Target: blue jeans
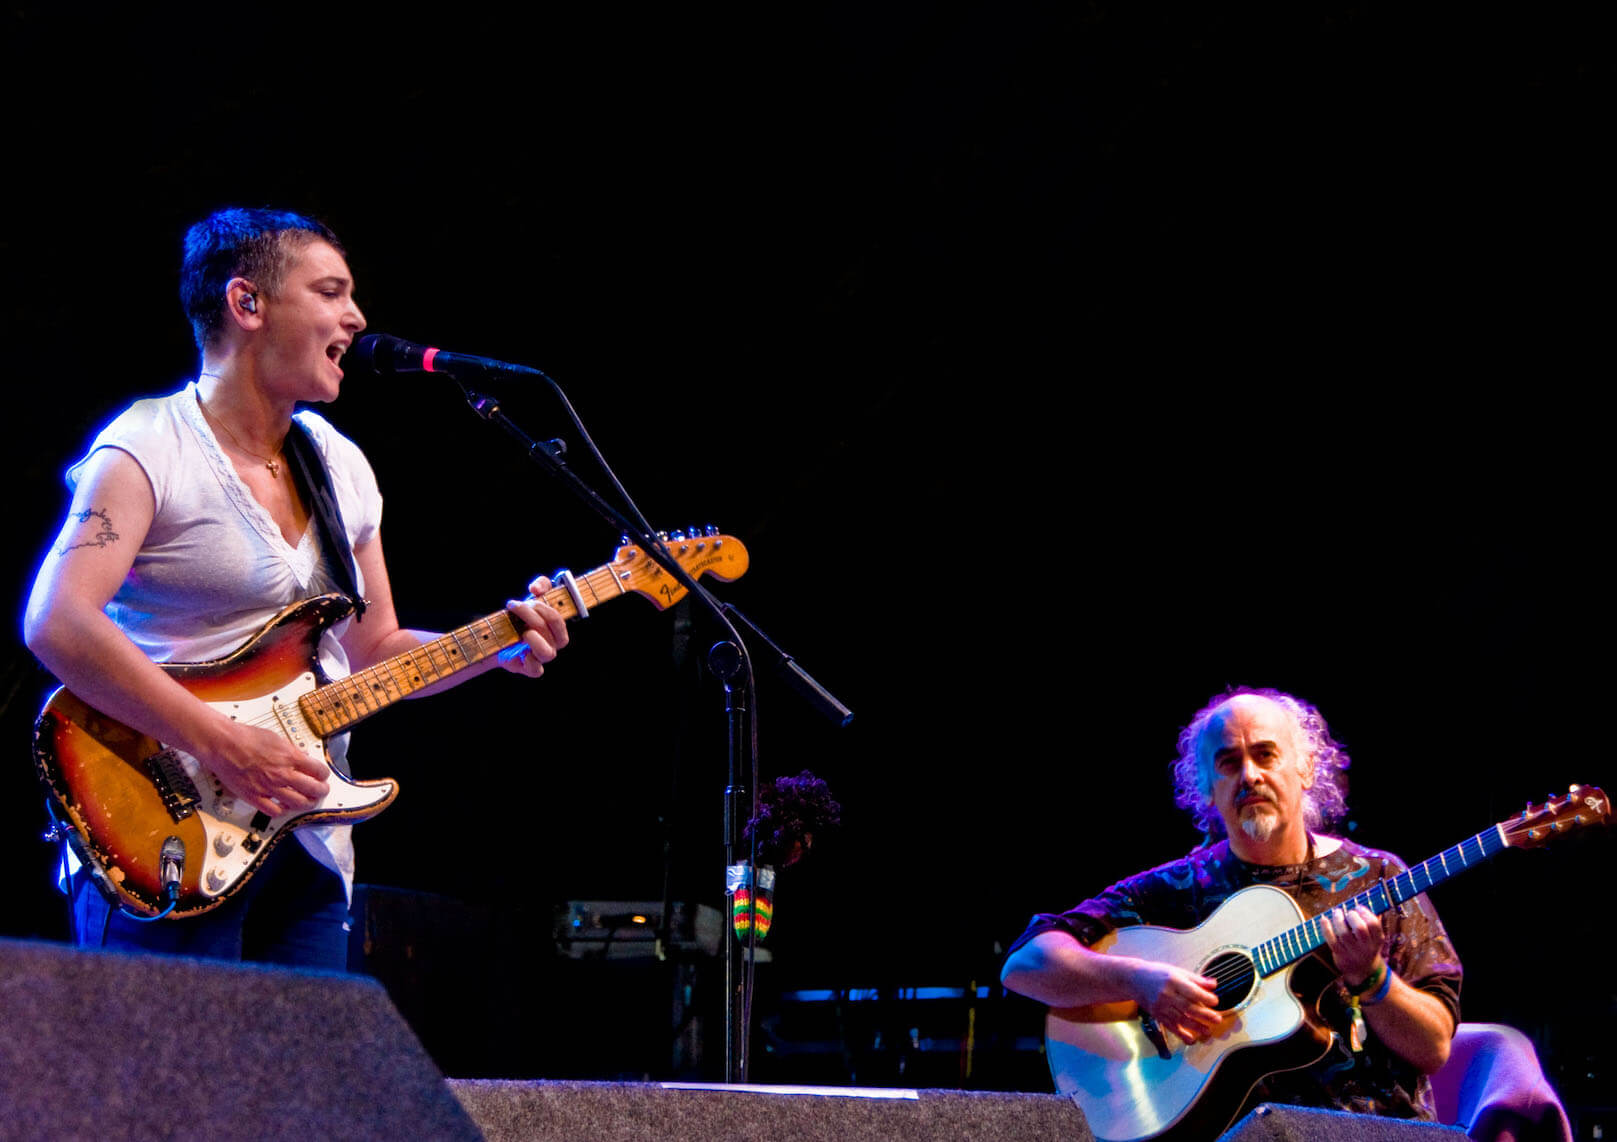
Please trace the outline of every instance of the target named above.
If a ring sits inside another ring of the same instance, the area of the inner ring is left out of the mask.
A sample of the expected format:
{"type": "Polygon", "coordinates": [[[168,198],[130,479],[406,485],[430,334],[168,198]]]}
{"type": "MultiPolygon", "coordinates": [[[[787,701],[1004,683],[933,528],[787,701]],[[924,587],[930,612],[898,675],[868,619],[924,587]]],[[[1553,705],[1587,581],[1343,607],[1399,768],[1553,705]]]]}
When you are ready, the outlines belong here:
{"type": "Polygon", "coordinates": [[[248,882],[225,903],[196,917],[141,923],[112,907],[83,873],[76,877],[72,901],[75,946],[120,948],[190,956],[346,971],[349,918],[346,896],[341,878],[311,857],[294,836],[288,836],[271,852],[248,882]]]}

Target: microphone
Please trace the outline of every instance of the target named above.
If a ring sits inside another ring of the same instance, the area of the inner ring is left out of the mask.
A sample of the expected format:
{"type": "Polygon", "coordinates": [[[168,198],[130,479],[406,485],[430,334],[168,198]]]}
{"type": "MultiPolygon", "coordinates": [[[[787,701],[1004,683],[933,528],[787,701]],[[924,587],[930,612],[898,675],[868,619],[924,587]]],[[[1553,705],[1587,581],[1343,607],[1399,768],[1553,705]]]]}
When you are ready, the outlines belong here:
{"type": "Polygon", "coordinates": [[[547,378],[539,369],[472,355],[455,353],[416,344],[383,334],[370,334],[359,338],[354,349],[354,356],[364,370],[383,376],[421,372],[447,375],[457,379],[494,375],[514,375],[547,378]]]}

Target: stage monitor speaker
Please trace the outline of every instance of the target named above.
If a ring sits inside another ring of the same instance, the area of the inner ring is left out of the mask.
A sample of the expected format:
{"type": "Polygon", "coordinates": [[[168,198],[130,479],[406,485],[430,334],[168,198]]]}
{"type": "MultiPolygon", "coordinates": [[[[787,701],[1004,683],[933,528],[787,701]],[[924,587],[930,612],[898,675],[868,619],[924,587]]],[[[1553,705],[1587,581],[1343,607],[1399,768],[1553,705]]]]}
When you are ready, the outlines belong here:
{"type": "Polygon", "coordinates": [[[378,983],[363,977],[109,951],[81,951],[57,944],[0,940],[0,1137],[98,1139],[339,1138],[397,1142],[402,1138],[476,1140],[479,1133],[378,983]]]}
{"type": "Polygon", "coordinates": [[[822,1087],[797,1088],[688,1086],[648,1084],[450,1080],[449,1085],[491,1142],[646,1142],[845,1142],[874,1139],[902,1142],[943,1139],[988,1142],[1094,1142],[1081,1110],[1068,1098],[1053,1095],[822,1087]]]}
{"type": "Polygon", "coordinates": [[[1221,1137],[1219,1142],[1459,1142],[1467,1138],[1463,1130],[1434,1124],[1264,1103],[1242,1118],[1221,1137]]]}

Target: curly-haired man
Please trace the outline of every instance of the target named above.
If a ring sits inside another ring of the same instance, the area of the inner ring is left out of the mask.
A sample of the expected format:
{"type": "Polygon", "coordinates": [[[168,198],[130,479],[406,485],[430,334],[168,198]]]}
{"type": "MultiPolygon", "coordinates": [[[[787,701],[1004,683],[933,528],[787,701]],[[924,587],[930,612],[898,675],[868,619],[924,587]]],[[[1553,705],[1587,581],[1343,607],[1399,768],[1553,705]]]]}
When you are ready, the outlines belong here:
{"type": "MultiPolygon", "coordinates": [[[[1064,913],[1038,915],[1013,947],[1001,973],[1006,987],[1059,1009],[1132,1002],[1164,1049],[1198,1043],[1221,1045],[1238,1040],[1247,1012],[1220,995],[1205,956],[1191,956],[1189,964],[1108,953],[1111,932],[1138,923],[1194,930],[1235,894],[1254,885],[1272,885],[1291,897],[1304,917],[1316,917],[1325,946],[1312,958],[1323,972],[1321,988],[1301,997],[1324,1053],[1309,1066],[1245,1079],[1231,1066],[1225,1080],[1250,1085],[1245,1103],[1282,1102],[1404,1117],[1432,1118],[1429,1076],[1446,1061],[1459,1014],[1460,963],[1431,904],[1421,895],[1382,915],[1346,902],[1407,868],[1396,856],[1321,832],[1345,813],[1341,776],[1349,760],[1314,707],[1282,691],[1242,689],[1220,696],[1197,714],[1180,735],[1176,799],[1208,834],[1205,844],[1178,860],[1129,878],[1064,913]]],[[[1253,942],[1272,933],[1253,931],[1253,942]]]]}

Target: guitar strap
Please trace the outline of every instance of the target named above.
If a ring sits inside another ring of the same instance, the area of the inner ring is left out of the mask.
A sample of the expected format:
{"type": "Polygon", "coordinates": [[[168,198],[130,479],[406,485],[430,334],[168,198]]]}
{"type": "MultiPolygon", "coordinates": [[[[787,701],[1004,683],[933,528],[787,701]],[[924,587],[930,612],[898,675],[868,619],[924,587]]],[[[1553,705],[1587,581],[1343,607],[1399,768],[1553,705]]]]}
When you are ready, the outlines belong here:
{"type": "Polygon", "coordinates": [[[355,604],[355,621],[361,621],[367,606],[357,586],[357,572],[342,515],[323,460],[304,426],[294,418],[285,440],[285,447],[293,474],[312,507],[326,560],[337,585],[355,604]]]}

